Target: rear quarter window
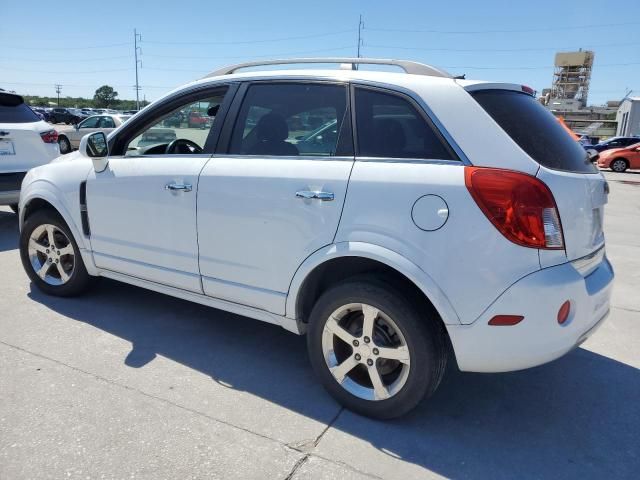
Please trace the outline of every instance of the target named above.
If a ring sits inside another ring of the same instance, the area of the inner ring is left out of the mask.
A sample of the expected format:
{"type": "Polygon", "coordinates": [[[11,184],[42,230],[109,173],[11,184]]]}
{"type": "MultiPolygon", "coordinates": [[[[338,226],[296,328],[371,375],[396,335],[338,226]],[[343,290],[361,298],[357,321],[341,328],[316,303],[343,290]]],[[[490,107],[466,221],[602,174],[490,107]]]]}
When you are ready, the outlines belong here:
{"type": "Polygon", "coordinates": [[[20,96],[11,94],[6,94],[0,93],[0,123],[30,123],[40,121],[39,117],[32,111],[30,107],[25,104],[20,96]]]}
{"type": "Polygon", "coordinates": [[[590,161],[584,148],[571,138],[553,115],[533,97],[529,94],[507,90],[488,90],[471,91],[472,96],[483,108],[518,145],[532,158],[541,165],[551,169],[579,173],[594,173],[598,170],[590,161]]]}

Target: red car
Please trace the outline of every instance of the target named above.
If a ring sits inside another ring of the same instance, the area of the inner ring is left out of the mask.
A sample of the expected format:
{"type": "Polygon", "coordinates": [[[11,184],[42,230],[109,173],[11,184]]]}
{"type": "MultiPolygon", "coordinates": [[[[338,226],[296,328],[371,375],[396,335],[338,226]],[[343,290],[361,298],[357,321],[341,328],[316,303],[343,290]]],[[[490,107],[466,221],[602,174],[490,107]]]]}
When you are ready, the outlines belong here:
{"type": "Polygon", "coordinates": [[[609,150],[607,150],[599,154],[598,165],[601,168],[609,168],[616,172],[623,172],[628,169],[640,169],[640,143],[636,143],[627,147],[609,150]]]}
{"type": "Polygon", "coordinates": [[[202,128],[202,129],[206,128],[209,123],[209,118],[196,111],[191,111],[188,116],[188,127],[191,128],[202,128]]]}

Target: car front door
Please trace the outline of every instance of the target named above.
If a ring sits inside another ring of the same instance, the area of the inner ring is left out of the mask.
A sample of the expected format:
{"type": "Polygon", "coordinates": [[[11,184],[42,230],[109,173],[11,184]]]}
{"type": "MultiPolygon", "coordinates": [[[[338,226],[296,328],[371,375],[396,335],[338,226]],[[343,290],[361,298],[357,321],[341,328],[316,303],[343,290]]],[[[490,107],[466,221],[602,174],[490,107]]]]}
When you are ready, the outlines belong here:
{"type": "Polygon", "coordinates": [[[198,238],[203,289],[206,295],[284,315],[287,291],[296,269],[313,252],[333,242],[345,197],[349,175],[354,162],[347,87],[343,84],[329,83],[266,83],[257,82],[241,87],[230,110],[235,114],[224,124],[219,150],[205,167],[200,177],[198,196],[198,238]],[[311,134],[327,124],[327,137],[311,134]]]}
{"type": "Polygon", "coordinates": [[[207,89],[169,100],[167,106],[159,105],[122,130],[116,138],[109,140],[113,151],[105,171],[90,173],[87,182],[87,207],[89,219],[90,237],[95,263],[98,268],[198,293],[202,292],[198,263],[198,252],[196,222],[196,201],[198,177],[213,152],[219,122],[214,121],[212,128],[204,130],[159,127],[168,116],[185,107],[217,112],[228,90],[227,86],[207,89]],[[155,142],[143,142],[145,138],[156,138],[155,142]],[[163,135],[149,134],[161,130],[163,135]]]}

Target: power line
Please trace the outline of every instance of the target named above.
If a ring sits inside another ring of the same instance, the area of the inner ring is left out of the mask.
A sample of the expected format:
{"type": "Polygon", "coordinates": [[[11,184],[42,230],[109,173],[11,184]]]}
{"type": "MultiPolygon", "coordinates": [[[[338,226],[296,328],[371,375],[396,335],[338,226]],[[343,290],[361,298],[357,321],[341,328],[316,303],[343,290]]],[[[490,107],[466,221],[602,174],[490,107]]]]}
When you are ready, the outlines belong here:
{"type": "MultiPolygon", "coordinates": [[[[45,59],[39,59],[11,57],[0,56],[0,60],[4,60],[26,62],[49,63],[59,63],[64,61],[68,61],[70,59],[53,59],[49,58],[45,59]]],[[[74,58],[72,63],[85,62],[94,62],[112,60],[118,59],[131,58],[131,55],[125,55],[121,56],[106,57],[83,59],[78,59],[74,58]]]]}
{"type": "Polygon", "coordinates": [[[217,56],[213,57],[209,56],[196,56],[174,55],[167,55],[145,54],[145,57],[152,58],[181,59],[217,60],[226,60],[258,58],[266,58],[283,57],[291,55],[325,52],[344,50],[353,48],[350,45],[348,46],[335,47],[298,51],[292,51],[281,53],[276,53],[265,55],[254,55],[248,56],[244,55],[226,56],[217,56]]]}
{"type": "Polygon", "coordinates": [[[389,49],[418,51],[428,51],[459,52],[515,52],[538,51],[560,51],[565,50],[567,51],[576,50],[580,48],[586,49],[590,49],[611,47],[638,46],[640,43],[617,43],[613,44],[585,45],[581,47],[531,47],[507,49],[475,49],[443,48],[421,47],[413,47],[382,45],[375,45],[367,44],[367,47],[372,48],[389,49]]]}
{"type": "MultiPolygon", "coordinates": [[[[482,70],[502,70],[506,71],[513,70],[528,70],[551,69],[555,67],[552,65],[549,66],[518,66],[514,67],[510,66],[503,67],[495,66],[442,66],[442,68],[451,69],[459,69],[482,70]]],[[[625,66],[640,65],[640,62],[629,62],[625,63],[621,63],[599,64],[597,66],[598,68],[605,67],[614,67],[625,66]]]]}
{"type": "Polygon", "coordinates": [[[5,47],[10,49],[31,50],[36,50],[41,51],[45,50],[50,51],[58,50],[62,51],[73,50],[82,50],[91,49],[108,48],[129,45],[129,43],[115,43],[117,44],[99,45],[92,46],[72,47],[57,47],[59,48],[51,47],[33,47],[13,46],[5,45],[5,47]]]}
{"type": "Polygon", "coordinates": [[[351,29],[347,30],[337,31],[308,35],[284,37],[257,40],[241,41],[221,41],[211,42],[189,41],[180,42],[172,41],[145,41],[145,44],[183,45],[232,45],[253,44],[277,42],[283,41],[325,37],[334,35],[338,35],[348,33],[353,33],[355,29],[351,29]]]}
{"type": "Polygon", "coordinates": [[[122,71],[130,71],[130,68],[109,69],[105,70],[79,71],[68,70],[62,71],[48,71],[36,70],[22,69],[10,67],[6,67],[13,71],[35,73],[60,74],[73,74],[71,75],[80,74],[85,74],[106,73],[122,71]]]}
{"type": "Polygon", "coordinates": [[[426,33],[449,34],[482,34],[505,33],[523,33],[540,32],[561,31],[594,28],[603,29],[601,28],[635,25],[640,25],[638,21],[630,22],[606,24],[585,24],[577,26],[547,27],[531,29],[514,29],[492,30],[448,30],[426,29],[406,29],[384,28],[368,28],[368,30],[375,31],[413,33],[426,33]]]}

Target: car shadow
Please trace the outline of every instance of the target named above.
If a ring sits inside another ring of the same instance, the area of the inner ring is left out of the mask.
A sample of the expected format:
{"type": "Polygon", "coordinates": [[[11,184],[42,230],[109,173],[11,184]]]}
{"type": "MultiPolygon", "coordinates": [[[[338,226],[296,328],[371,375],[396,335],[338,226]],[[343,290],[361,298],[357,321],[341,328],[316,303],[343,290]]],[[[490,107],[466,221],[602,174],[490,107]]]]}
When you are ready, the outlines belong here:
{"type": "Polygon", "coordinates": [[[18,216],[12,212],[8,211],[0,210],[0,252],[17,249],[19,241],[18,216]]]}
{"type": "MultiPolygon", "coordinates": [[[[562,359],[542,367],[506,374],[466,374],[451,370],[434,396],[404,418],[386,422],[375,421],[344,411],[333,424],[334,428],[363,440],[391,458],[396,458],[450,478],[583,478],[636,478],[640,469],[640,409],[640,370],[583,349],[577,349],[562,359]]],[[[131,368],[139,368],[160,355],[203,373],[225,386],[244,391],[321,422],[328,422],[339,408],[315,381],[307,359],[304,339],[274,326],[113,281],[102,279],[98,287],[83,297],[67,299],[46,296],[32,286],[30,298],[70,318],[86,323],[132,343],[132,349],[122,361],[131,368]]]]}

